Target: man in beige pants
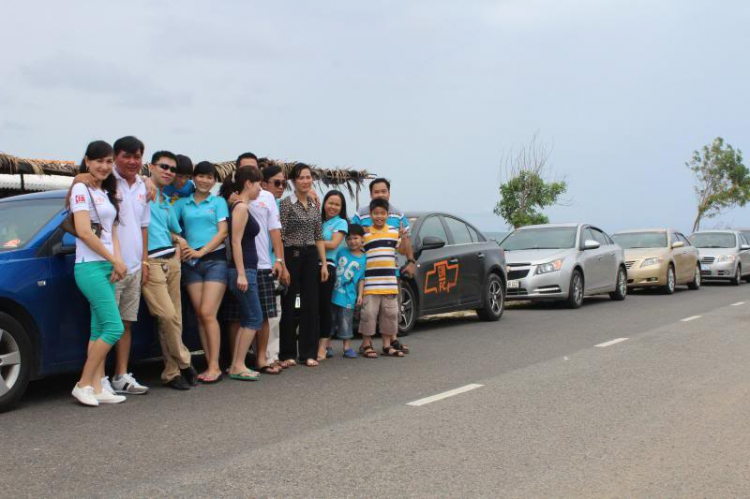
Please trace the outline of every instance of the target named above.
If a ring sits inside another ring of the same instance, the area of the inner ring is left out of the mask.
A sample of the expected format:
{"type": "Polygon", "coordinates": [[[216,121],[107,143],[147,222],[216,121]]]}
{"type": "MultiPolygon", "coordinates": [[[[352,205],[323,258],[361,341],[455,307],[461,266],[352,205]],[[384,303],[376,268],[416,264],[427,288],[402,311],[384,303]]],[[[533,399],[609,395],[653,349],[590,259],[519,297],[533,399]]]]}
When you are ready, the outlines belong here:
{"type": "Polygon", "coordinates": [[[149,274],[147,283],[143,287],[142,293],[151,314],[157,318],[158,322],[159,337],[165,365],[161,380],[173,389],[186,390],[197,385],[197,373],[191,364],[191,354],[182,341],[182,317],[180,284],[181,276],[181,265],[179,255],[175,245],[179,240],[180,227],[172,205],[163,193],[163,188],[174,180],[177,170],[177,157],[172,153],[164,150],[154,153],[150,167],[152,181],[158,189],[158,198],[151,202],[151,221],[148,238],[148,258],[149,274]]]}

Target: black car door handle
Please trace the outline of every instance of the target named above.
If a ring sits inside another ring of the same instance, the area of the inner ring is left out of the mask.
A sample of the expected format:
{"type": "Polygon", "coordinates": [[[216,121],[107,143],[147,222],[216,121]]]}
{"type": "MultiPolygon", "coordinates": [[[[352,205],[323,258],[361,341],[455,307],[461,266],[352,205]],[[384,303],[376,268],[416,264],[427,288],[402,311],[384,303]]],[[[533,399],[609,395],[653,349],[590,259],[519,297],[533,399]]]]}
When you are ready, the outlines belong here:
{"type": "Polygon", "coordinates": [[[449,264],[455,264],[459,263],[459,259],[457,258],[453,258],[448,261],[449,264]]]}
{"type": "Polygon", "coordinates": [[[483,259],[485,257],[484,253],[478,253],[478,255],[477,255],[479,259],[483,259]]]}

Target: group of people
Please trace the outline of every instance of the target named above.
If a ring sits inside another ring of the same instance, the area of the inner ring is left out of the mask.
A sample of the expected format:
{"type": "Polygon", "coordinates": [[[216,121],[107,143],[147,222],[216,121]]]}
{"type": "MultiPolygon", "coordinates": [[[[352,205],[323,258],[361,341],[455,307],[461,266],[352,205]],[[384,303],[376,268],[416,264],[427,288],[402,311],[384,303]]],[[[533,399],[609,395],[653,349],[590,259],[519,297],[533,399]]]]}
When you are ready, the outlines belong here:
{"type": "Polygon", "coordinates": [[[409,220],[390,203],[390,182],[382,177],[370,183],[371,203],[348,219],[345,196],[339,190],[328,191],[321,202],[315,191],[312,167],[298,162],[287,176],[283,168],[249,152],[239,155],[235,171],[225,177],[216,196],[213,192],[219,178],[216,166],[206,161],[195,164],[186,156],[158,150],[151,157],[148,176],[142,176],[145,145],[131,135],[112,144],[98,140],[89,144],[66,201],[71,216],[62,227],[76,236],[75,281],[91,307],[91,328],[87,359],[72,395],[86,406],[122,403],[127,396],[149,392],[128,370],[133,324],[137,319],[141,297],[156,320],[164,362],[162,382],[178,391],[220,382],[225,376],[240,381],[257,381],[262,374],[276,375],[299,364],[314,368],[333,355],[332,336],[342,339],[344,358],[378,358],[371,338],[379,331],[382,337],[382,356],[403,357],[410,350],[397,339],[399,311],[399,272],[413,275],[415,262],[409,236],[409,220]],[[199,374],[183,341],[182,289],[186,290],[194,312],[207,365],[199,374]],[[224,371],[220,365],[221,326],[224,322],[231,353],[229,365],[224,371]],[[354,314],[360,310],[359,332],[363,339],[358,351],[353,349],[354,314]],[[111,380],[105,373],[106,357],[115,348],[114,374],[111,380]],[[402,270],[397,267],[397,251],[405,255],[407,263],[402,270]],[[247,366],[248,351],[253,347],[255,366],[247,366]],[[293,192],[286,193],[290,180],[293,192]]]}

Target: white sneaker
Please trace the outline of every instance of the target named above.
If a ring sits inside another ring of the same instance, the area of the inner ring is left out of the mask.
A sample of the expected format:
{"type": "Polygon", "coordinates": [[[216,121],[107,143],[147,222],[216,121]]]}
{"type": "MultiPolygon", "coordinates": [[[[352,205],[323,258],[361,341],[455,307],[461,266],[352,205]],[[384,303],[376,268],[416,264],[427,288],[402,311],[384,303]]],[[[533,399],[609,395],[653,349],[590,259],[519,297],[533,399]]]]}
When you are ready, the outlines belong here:
{"type": "Polygon", "coordinates": [[[116,376],[113,380],[112,385],[114,388],[115,393],[122,393],[135,395],[146,394],[149,390],[149,388],[138,383],[133,376],[131,372],[118,377],[116,376]]]}
{"type": "Polygon", "coordinates": [[[107,375],[101,379],[101,383],[103,391],[106,391],[113,395],[115,394],[115,391],[112,386],[107,375]]]}
{"type": "Polygon", "coordinates": [[[126,397],[110,393],[106,390],[102,390],[102,392],[98,394],[95,394],[95,398],[99,404],[118,404],[126,401],[126,397]]]}
{"type": "Polygon", "coordinates": [[[96,407],[100,404],[95,395],[93,386],[80,387],[77,383],[72,391],[72,395],[83,405],[96,407]]]}

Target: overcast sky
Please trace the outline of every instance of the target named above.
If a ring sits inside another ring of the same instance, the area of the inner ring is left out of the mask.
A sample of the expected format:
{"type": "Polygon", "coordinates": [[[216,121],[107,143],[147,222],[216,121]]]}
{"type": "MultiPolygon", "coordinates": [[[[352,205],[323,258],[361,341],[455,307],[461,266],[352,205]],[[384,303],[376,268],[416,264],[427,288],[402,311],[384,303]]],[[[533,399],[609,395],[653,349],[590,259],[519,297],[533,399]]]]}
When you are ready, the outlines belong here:
{"type": "MultiPolygon", "coordinates": [[[[504,230],[505,222],[493,215],[503,156],[527,143],[535,133],[552,148],[551,162],[555,173],[569,181],[568,204],[548,210],[553,222],[588,221],[612,232],[619,229],[666,225],[689,231],[695,213],[691,174],[684,165],[693,151],[720,135],[739,149],[750,149],[750,64],[750,1],[674,0],[325,1],[131,1],[125,2],[0,0],[0,47],[0,151],[24,157],[79,160],[89,140],[135,134],[145,141],[148,151],[168,149],[191,156],[194,161],[232,159],[246,150],[278,159],[299,160],[327,167],[350,166],[392,178],[392,201],[404,210],[442,210],[461,214],[484,230],[504,230]]],[[[750,206],[706,223],[750,226],[750,206]]]]}

